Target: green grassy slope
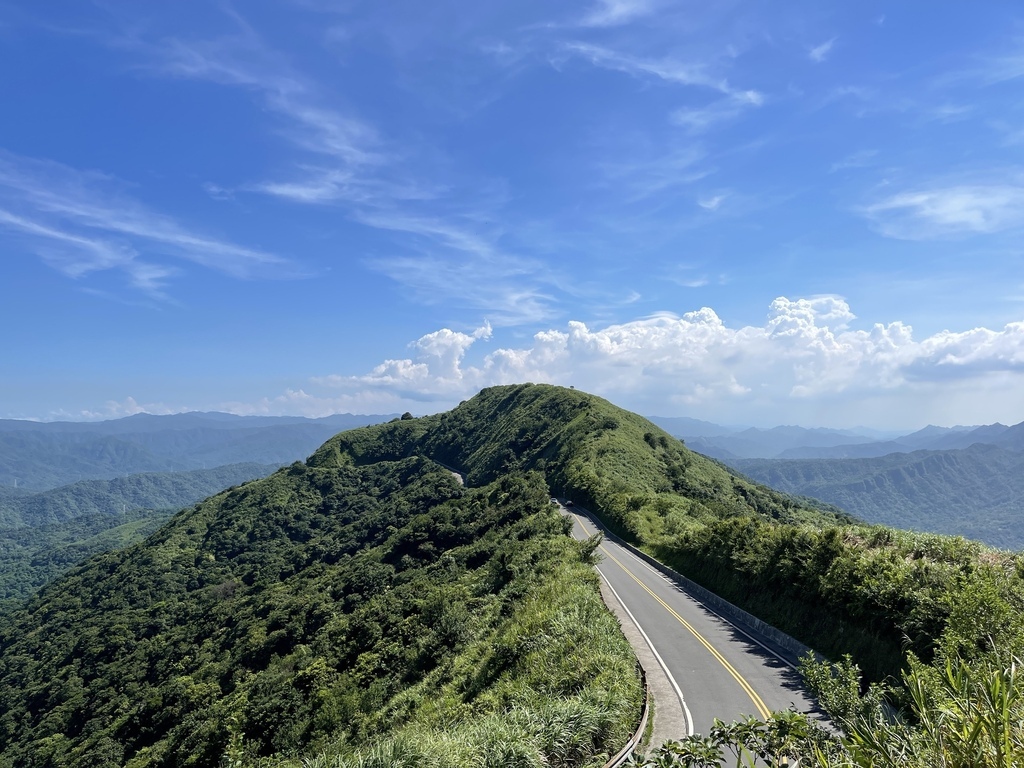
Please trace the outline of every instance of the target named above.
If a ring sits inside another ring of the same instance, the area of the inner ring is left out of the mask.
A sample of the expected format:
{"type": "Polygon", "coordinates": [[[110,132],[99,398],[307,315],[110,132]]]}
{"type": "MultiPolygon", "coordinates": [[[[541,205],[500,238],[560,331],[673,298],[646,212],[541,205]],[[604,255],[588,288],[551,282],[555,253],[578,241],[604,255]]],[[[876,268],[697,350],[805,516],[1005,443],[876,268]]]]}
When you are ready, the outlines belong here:
{"type": "Polygon", "coordinates": [[[25,607],[0,621],[0,767],[185,766],[253,765],[296,766],[304,759],[344,766],[377,749],[405,750],[423,765],[525,765],[597,766],[625,740],[639,717],[640,689],[631,652],[611,616],[601,606],[587,548],[566,536],[567,525],[547,501],[548,489],[539,476],[504,476],[481,488],[464,489],[448,471],[427,460],[413,458],[354,466],[297,465],[223,493],[177,516],[142,544],[94,558],[39,592],[25,607]]]}
{"type": "Polygon", "coordinates": [[[824,504],[783,494],[742,478],[716,462],[691,451],[646,420],[587,393],[544,385],[520,385],[488,388],[449,413],[346,432],[327,442],[310,461],[334,466],[423,453],[465,471],[468,482],[481,482],[510,470],[526,468],[543,471],[552,490],[593,508],[611,527],[694,580],[833,658],[851,652],[873,680],[898,675],[908,650],[927,660],[962,647],[990,648],[995,642],[1024,649],[1020,621],[1001,621],[1004,616],[1024,615],[1024,559],[960,539],[870,527],[824,504]]]}
{"type": "Polygon", "coordinates": [[[583,392],[546,385],[521,385],[488,388],[448,413],[349,431],[332,438],[310,459],[314,463],[363,462],[422,453],[465,472],[468,484],[485,482],[511,470],[542,470],[553,490],[597,508],[614,529],[637,541],[688,528],[699,521],[737,514],[753,514],[787,522],[832,522],[851,518],[835,511],[823,511],[808,503],[745,480],[718,463],[686,449],[681,442],[642,417],[583,392]]]}

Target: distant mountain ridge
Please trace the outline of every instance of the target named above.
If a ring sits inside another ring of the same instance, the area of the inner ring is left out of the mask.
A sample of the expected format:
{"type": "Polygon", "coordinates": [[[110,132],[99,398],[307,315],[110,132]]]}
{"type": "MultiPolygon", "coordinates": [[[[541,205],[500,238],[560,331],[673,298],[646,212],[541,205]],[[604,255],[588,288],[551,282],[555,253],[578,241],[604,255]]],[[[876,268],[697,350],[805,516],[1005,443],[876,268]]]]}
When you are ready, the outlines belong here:
{"type": "Polygon", "coordinates": [[[652,421],[676,436],[685,440],[688,446],[706,455],[725,461],[748,459],[873,458],[895,453],[907,453],[919,450],[952,450],[963,449],[978,443],[998,446],[1013,451],[1024,451],[1024,422],[1011,426],[1000,424],[946,427],[929,426],[912,433],[880,440],[868,431],[780,426],[769,429],[753,428],[731,428],[695,419],[656,417],[652,421]]]}
{"type": "Polygon", "coordinates": [[[868,522],[930,532],[964,536],[998,547],[1016,550],[1024,549],[1024,422],[1009,426],[1001,424],[945,427],[932,426],[884,441],[847,431],[780,427],[772,429],[716,430],[715,426],[702,421],[698,430],[686,435],[686,420],[673,420],[672,431],[694,450],[720,460],[754,480],[785,492],[826,501],[868,522]]]}
{"type": "Polygon", "coordinates": [[[87,480],[45,491],[0,497],[0,537],[5,529],[60,524],[77,518],[99,514],[118,516],[127,511],[142,509],[178,509],[197,502],[227,487],[271,474],[281,465],[247,462],[211,468],[170,473],[141,473],[108,480],[87,480]]]}
{"type": "Polygon", "coordinates": [[[243,463],[209,469],[170,473],[139,474],[110,480],[88,480],[48,491],[0,494],[0,613],[89,556],[112,549],[118,549],[140,541],[153,532],[175,512],[228,487],[272,474],[279,466],[243,463]]]}
{"type": "Polygon", "coordinates": [[[968,448],[939,451],[917,451],[856,459],[738,459],[728,463],[752,479],[783,491],[827,501],[867,521],[901,528],[963,536],[1005,549],[1024,550],[1024,452],[976,442],[968,448]]]}
{"type": "Polygon", "coordinates": [[[397,415],[365,415],[339,414],[322,418],[243,416],[221,413],[194,412],[170,415],[139,414],[121,419],[98,422],[38,422],[0,420],[0,486],[46,490],[88,479],[106,479],[146,472],[175,472],[247,462],[280,465],[307,457],[329,437],[343,430],[388,421],[397,415]]]}

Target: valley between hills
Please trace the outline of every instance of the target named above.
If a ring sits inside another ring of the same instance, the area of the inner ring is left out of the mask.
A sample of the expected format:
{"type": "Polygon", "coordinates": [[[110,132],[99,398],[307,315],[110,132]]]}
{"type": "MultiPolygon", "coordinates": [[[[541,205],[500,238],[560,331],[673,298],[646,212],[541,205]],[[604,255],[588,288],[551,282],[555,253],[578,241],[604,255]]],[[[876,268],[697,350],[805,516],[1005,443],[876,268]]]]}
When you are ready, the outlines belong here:
{"type": "MultiPolygon", "coordinates": [[[[633,735],[643,711],[644,693],[632,648],[601,601],[594,566],[607,556],[598,538],[574,540],[553,496],[586,508],[621,540],[835,662],[805,662],[805,683],[838,726],[832,733],[763,693],[761,681],[708,641],[752,692],[748,709],[702,709],[694,735],[650,753],[649,765],[710,765],[791,757],[826,765],[1013,765],[1024,756],[1024,699],[1009,663],[1024,650],[1024,558],[960,537],[868,524],[836,507],[762,486],[690,448],[654,424],[590,394],[558,387],[530,384],[488,388],[448,413],[416,418],[406,416],[333,434],[304,461],[279,468],[247,466],[221,490],[173,515],[138,512],[108,529],[87,527],[103,512],[105,488],[61,497],[66,516],[29,515],[26,509],[52,509],[23,489],[5,491],[10,563],[20,562],[0,618],[0,766],[257,766],[264,768],[376,766],[603,766],[633,735]],[[30,571],[46,558],[45,527],[88,558],[55,569],[30,571]]],[[[695,661],[678,682],[691,704],[703,696],[709,662],[695,661]]],[[[161,480],[166,510],[188,490],[161,480]]]]}

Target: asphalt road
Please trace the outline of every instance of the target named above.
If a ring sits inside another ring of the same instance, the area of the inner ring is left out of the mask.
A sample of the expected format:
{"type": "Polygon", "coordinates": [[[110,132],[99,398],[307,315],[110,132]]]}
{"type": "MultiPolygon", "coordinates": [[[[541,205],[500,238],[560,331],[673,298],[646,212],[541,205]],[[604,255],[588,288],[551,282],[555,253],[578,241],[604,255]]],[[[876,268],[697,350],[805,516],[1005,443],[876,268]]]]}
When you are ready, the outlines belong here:
{"type": "MultiPolygon", "coordinates": [[[[773,710],[793,709],[803,712],[814,711],[813,699],[804,691],[799,675],[786,661],[756,639],[728,622],[684,592],[666,577],[617,543],[606,539],[600,546],[601,561],[597,568],[650,648],[670,683],[664,690],[671,691],[681,700],[687,733],[673,734],[674,739],[694,733],[707,734],[715,718],[729,723],[750,714],[764,719],[773,710]]],[[[562,507],[574,519],[573,536],[583,539],[599,530],[583,509],[562,507]]]]}

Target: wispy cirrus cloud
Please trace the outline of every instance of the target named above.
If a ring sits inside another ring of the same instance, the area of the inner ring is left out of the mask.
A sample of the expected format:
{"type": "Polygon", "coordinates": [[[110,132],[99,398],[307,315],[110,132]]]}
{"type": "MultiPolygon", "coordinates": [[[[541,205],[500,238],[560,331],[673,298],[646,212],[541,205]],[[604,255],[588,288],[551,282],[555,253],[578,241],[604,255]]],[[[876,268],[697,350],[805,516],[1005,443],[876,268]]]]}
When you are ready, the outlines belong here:
{"type": "Polygon", "coordinates": [[[967,184],[929,187],[899,192],[863,208],[862,212],[883,235],[899,239],[922,240],[977,234],[990,234],[1024,226],[1024,185],[1017,183],[999,183],[995,184],[967,184]]]}
{"type": "MultiPolygon", "coordinates": [[[[477,188],[473,203],[466,203],[443,181],[419,179],[414,171],[415,149],[398,146],[353,112],[331,106],[332,93],[294,71],[244,25],[237,35],[212,41],[169,41],[146,48],[161,74],[204,80],[251,91],[278,120],[277,130],[300,155],[292,164],[292,177],[243,183],[237,191],[265,194],[299,204],[342,207],[349,220],[371,227],[408,236],[395,250],[399,253],[363,259],[366,266],[393,279],[418,301],[425,304],[452,303],[487,309],[496,323],[507,324],[550,317],[552,273],[539,262],[498,247],[500,232],[489,226],[490,213],[477,188]]],[[[219,197],[229,191],[219,184],[213,187],[219,197]]]]}
{"type": "Polygon", "coordinates": [[[604,176],[618,188],[627,192],[626,202],[634,202],[665,194],[677,188],[687,186],[706,177],[714,172],[713,167],[707,164],[707,151],[702,147],[695,145],[673,147],[661,152],[638,150],[635,142],[624,142],[630,146],[617,146],[609,150],[613,155],[613,159],[603,159],[598,165],[604,176]]]}
{"type": "Polygon", "coordinates": [[[562,54],[584,59],[596,67],[624,73],[637,78],[654,79],[670,84],[712,91],[722,94],[722,98],[700,107],[682,107],[672,112],[671,121],[693,133],[702,133],[717,124],[735,119],[748,109],[764,104],[764,95],[755,89],[743,89],[732,86],[726,78],[712,72],[712,67],[706,62],[689,63],[670,58],[646,58],[588,43],[575,41],[562,44],[562,54]]]}
{"type": "Polygon", "coordinates": [[[835,162],[829,168],[829,172],[834,173],[838,171],[865,167],[869,165],[874,161],[878,154],[878,150],[872,149],[867,149],[854,152],[835,162]]]}
{"type": "Polygon", "coordinates": [[[707,211],[714,211],[719,209],[728,196],[728,193],[720,193],[702,198],[698,198],[697,202],[698,206],[707,211]]]}
{"type": "Polygon", "coordinates": [[[834,37],[812,48],[808,52],[808,56],[814,63],[822,63],[827,59],[833,48],[837,38],[834,37]]]}
{"type": "Polygon", "coordinates": [[[670,118],[673,123],[686,129],[690,132],[696,134],[703,133],[721,123],[732,121],[752,107],[759,107],[763,102],[762,96],[755,92],[748,93],[719,100],[702,107],[684,107],[673,111],[670,118]]]}
{"type": "Polygon", "coordinates": [[[422,304],[438,304],[457,300],[464,305],[487,311],[490,320],[500,325],[515,325],[548,319],[554,314],[552,288],[561,281],[550,268],[538,260],[520,257],[497,246],[498,233],[478,234],[473,228],[444,219],[377,210],[356,212],[357,220],[376,228],[409,234],[425,240],[414,254],[379,257],[367,262],[368,266],[401,284],[422,304]],[[459,258],[450,257],[453,251],[459,258]]]}
{"type": "Polygon", "coordinates": [[[19,237],[47,263],[72,278],[115,269],[127,275],[132,286],[160,298],[168,281],[178,270],[172,260],[189,261],[240,279],[285,272],[291,268],[288,261],[278,255],[214,238],[188,228],[171,217],[152,210],[126,193],[121,182],[98,173],[81,171],[57,163],[26,158],[9,153],[0,153],[0,228],[10,237],[19,237]]]}
{"type": "Polygon", "coordinates": [[[244,27],[237,35],[211,40],[172,39],[150,44],[136,41],[134,47],[148,57],[153,69],[163,75],[211,82],[245,89],[253,93],[280,122],[274,127],[295,147],[321,160],[298,163],[296,178],[283,181],[264,181],[247,184],[245,188],[306,203],[342,200],[364,200],[376,194],[381,183],[377,169],[387,168],[395,158],[372,126],[355,116],[324,105],[319,89],[295,72],[248,28],[244,27]]]}
{"type": "Polygon", "coordinates": [[[564,54],[585,59],[594,66],[620,72],[642,78],[654,78],[673,84],[711,89],[741,101],[756,104],[763,102],[763,96],[755,90],[736,89],[728,83],[728,79],[711,73],[707,64],[682,62],[671,58],[655,59],[637,56],[586,42],[574,41],[564,43],[561,49],[564,54]]]}
{"type": "Polygon", "coordinates": [[[629,23],[639,18],[647,16],[657,10],[662,3],[651,0],[598,0],[597,4],[589,10],[579,22],[581,26],[592,27],[612,27],[629,23]]]}

